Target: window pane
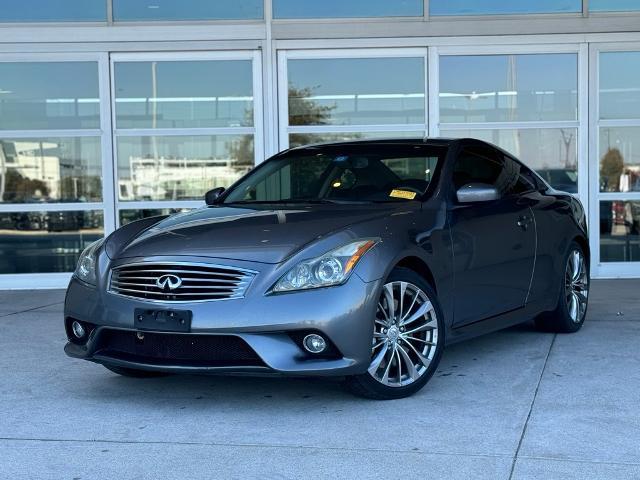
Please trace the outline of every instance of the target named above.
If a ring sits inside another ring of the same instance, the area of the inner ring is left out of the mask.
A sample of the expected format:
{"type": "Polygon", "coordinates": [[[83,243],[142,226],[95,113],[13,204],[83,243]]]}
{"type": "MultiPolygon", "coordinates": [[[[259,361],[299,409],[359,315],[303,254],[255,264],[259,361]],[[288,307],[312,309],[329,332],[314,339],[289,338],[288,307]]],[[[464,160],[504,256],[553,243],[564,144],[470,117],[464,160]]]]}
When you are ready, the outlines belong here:
{"type": "Polygon", "coordinates": [[[116,116],[117,128],[193,128],[243,126],[253,125],[253,109],[252,62],[248,60],[230,60],[228,61],[177,61],[155,62],[124,62],[115,64],[116,104],[116,116]]]}
{"type": "Polygon", "coordinates": [[[599,81],[600,95],[600,119],[640,119],[640,52],[611,52],[600,54],[600,77],[599,81]]]}
{"type": "Polygon", "coordinates": [[[440,121],[456,123],[514,121],[577,120],[577,54],[536,54],[527,55],[442,56],[440,60],[440,121]]]}
{"type": "Polygon", "coordinates": [[[640,127],[613,127],[600,129],[600,191],[607,192],[640,192],[640,127]]]}
{"type": "Polygon", "coordinates": [[[640,201],[624,201],[600,201],[600,261],[605,262],[640,262],[640,201]]]}
{"type": "Polygon", "coordinates": [[[328,18],[351,17],[376,17],[423,16],[423,0],[351,0],[347,1],[333,0],[273,0],[274,18],[328,18]]]}
{"type": "Polygon", "coordinates": [[[289,89],[289,125],[322,125],[326,124],[341,125],[352,125],[425,123],[424,93],[425,89],[424,62],[422,58],[382,58],[350,59],[318,59],[292,60],[288,61],[289,89]]]}
{"type": "Polygon", "coordinates": [[[294,147],[317,143],[341,142],[365,139],[402,138],[424,138],[424,131],[417,131],[413,132],[409,131],[407,132],[376,132],[354,133],[300,133],[290,134],[289,141],[290,147],[294,147]]]}
{"type": "Polygon", "coordinates": [[[77,260],[81,252],[87,245],[103,236],[103,211],[68,211],[66,212],[0,212],[0,274],[59,272],[71,272],[75,269],[77,260]]]}
{"type": "Polygon", "coordinates": [[[207,191],[216,187],[227,187],[254,166],[253,139],[252,135],[220,135],[214,136],[129,137],[120,137],[117,142],[118,166],[119,177],[118,181],[119,197],[121,201],[166,200],[202,200],[207,191]]]}
{"type": "Polygon", "coordinates": [[[61,129],[100,129],[100,108],[97,64],[93,62],[41,62],[37,63],[15,62],[0,62],[0,130],[61,129]]]}
{"type": "Polygon", "coordinates": [[[184,209],[169,208],[165,209],[134,209],[120,210],[119,213],[120,226],[123,226],[129,223],[146,218],[157,216],[170,215],[176,213],[189,211],[191,209],[184,209]]]}
{"type": "Polygon", "coordinates": [[[636,0],[589,0],[589,10],[597,12],[598,11],[629,11],[640,10],[640,3],[636,0]]]}
{"type": "Polygon", "coordinates": [[[172,20],[192,20],[263,19],[263,0],[183,0],[179,1],[173,0],[113,0],[114,20],[119,21],[172,20]]]}
{"type": "Polygon", "coordinates": [[[20,1],[4,1],[2,7],[2,13],[0,17],[0,22],[50,22],[83,21],[106,22],[106,0],[66,0],[62,1],[42,0],[22,0],[20,1]]]}
{"type": "Polygon", "coordinates": [[[555,188],[571,193],[577,193],[578,187],[577,154],[576,143],[577,129],[566,128],[568,129],[527,129],[515,130],[511,129],[497,130],[453,130],[440,132],[443,137],[455,137],[460,138],[467,137],[480,139],[494,144],[513,154],[517,158],[534,170],[555,188]]]}
{"type": "Polygon", "coordinates": [[[434,16],[445,15],[488,15],[511,14],[550,13],[576,13],[581,12],[582,8],[581,0],[530,0],[526,1],[502,0],[486,0],[482,1],[474,0],[430,0],[429,7],[430,15],[434,16]]]}
{"type": "Polygon", "coordinates": [[[100,138],[73,138],[0,139],[0,203],[61,202],[97,202],[102,200],[102,174],[100,138]]]}

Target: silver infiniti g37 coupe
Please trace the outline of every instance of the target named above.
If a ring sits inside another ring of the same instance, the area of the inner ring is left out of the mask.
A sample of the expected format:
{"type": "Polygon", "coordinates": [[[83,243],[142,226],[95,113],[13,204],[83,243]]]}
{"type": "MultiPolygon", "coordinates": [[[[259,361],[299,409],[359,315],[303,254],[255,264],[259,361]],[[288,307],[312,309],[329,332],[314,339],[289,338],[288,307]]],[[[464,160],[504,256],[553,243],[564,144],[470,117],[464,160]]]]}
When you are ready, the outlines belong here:
{"type": "Polygon", "coordinates": [[[99,363],[118,374],[139,377],[176,373],[263,372],[311,376],[340,376],[354,393],[382,400],[407,396],[423,387],[435,371],[445,345],[532,319],[546,331],[574,332],[580,329],[586,315],[589,286],[589,251],[584,210],[575,196],[552,189],[544,180],[505,151],[475,139],[401,139],[315,145],[287,150],[265,161],[228,189],[217,188],[207,193],[205,207],[187,213],[144,219],[124,226],[106,238],[89,246],[82,254],[68,289],[64,312],[68,355],[99,363]]]}

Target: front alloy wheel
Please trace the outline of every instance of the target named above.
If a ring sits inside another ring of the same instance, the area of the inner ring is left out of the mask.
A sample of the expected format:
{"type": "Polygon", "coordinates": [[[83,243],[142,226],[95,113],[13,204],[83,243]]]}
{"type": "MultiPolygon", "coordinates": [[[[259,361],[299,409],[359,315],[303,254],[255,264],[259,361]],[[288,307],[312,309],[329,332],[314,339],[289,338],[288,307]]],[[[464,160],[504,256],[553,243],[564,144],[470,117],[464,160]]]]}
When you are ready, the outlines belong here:
{"type": "Polygon", "coordinates": [[[372,359],[367,373],[350,379],[351,389],[356,393],[370,398],[381,399],[401,398],[410,395],[424,386],[435,370],[440,359],[443,330],[440,311],[434,291],[416,272],[402,268],[396,268],[392,273],[383,287],[377,306],[372,343],[372,359]]]}

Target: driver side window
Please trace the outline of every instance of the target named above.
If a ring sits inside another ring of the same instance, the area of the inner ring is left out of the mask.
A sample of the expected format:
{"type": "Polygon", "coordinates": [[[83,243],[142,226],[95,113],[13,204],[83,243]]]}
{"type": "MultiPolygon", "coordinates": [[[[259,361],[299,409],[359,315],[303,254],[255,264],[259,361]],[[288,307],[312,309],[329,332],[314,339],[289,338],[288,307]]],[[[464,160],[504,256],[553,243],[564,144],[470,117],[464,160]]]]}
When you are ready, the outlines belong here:
{"type": "Polygon", "coordinates": [[[475,147],[465,147],[459,155],[454,166],[453,179],[454,187],[457,190],[468,184],[475,183],[480,183],[496,187],[501,192],[498,184],[504,168],[503,158],[496,156],[489,148],[475,147]]]}

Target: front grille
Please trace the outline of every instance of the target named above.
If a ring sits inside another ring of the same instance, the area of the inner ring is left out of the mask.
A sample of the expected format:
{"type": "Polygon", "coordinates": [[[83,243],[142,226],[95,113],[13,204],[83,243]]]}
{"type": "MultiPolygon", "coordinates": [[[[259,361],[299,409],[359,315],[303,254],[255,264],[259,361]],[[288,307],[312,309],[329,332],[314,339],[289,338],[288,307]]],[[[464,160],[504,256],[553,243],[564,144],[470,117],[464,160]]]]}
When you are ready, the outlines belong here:
{"type": "Polygon", "coordinates": [[[120,266],[111,269],[110,292],[116,294],[129,297],[166,302],[186,302],[219,300],[243,297],[245,292],[256,272],[230,267],[213,265],[184,263],[140,263],[120,266]]]}
{"type": "Polygon", "coordinates": [[[245,366],[266,366],[255,352],[242,338],[230,335],[211,335],[177,334],[145,332],[142,340],[137,338],[136,332],[120,330],[104,329],[99,334],[95,354],[127,361],[157,365],[171,366],[220,367],[245,366]]]}

